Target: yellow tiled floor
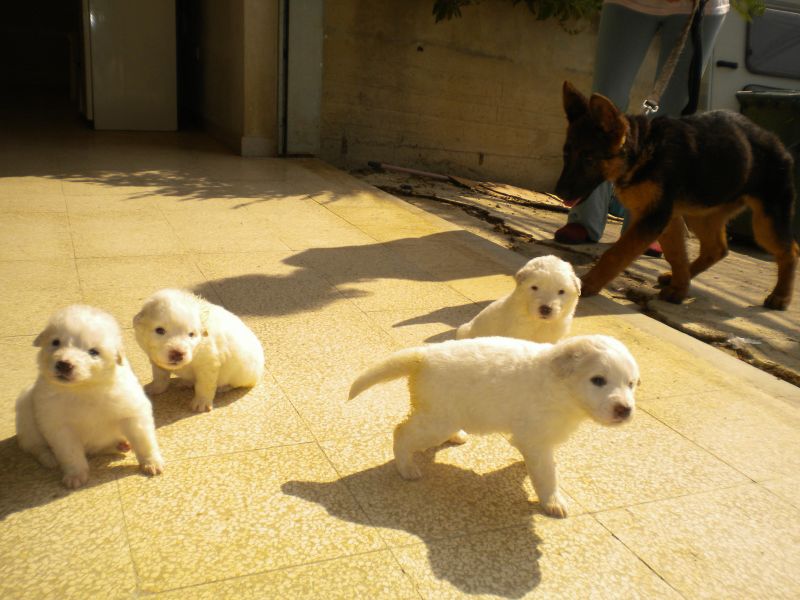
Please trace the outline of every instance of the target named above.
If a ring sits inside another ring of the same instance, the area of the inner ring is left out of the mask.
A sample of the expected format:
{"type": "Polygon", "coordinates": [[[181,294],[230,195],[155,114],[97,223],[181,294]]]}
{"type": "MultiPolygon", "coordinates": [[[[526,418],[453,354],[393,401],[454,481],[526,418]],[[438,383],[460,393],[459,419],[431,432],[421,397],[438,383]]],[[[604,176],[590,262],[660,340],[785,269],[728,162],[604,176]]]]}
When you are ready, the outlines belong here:
{"type": "Polygon", "coordinates": [[[407,412],[407,390],[401,381],[377,387],[350,402],[345,399],[353,376],[373,361],[400,347],[446,339],[487,302],[507,292],[522,258],[314,160],[251,160],[233,157],[202,134],[98,133],[66,125],[30,138],[21,124],[0,140],[0,481],[0,598],[370,598],[527,597],[562,598],[799,597],[800,588],[800,507],[797,498],[800,451],[800,394],[798,390],[602,298],[582,301],[573,333],[611,333],[628,344],[643,368],[638,413],[630,427],[607,430],[587,422],[559,452],[560,474],[571,512],[565,521],[542,516],[519,455],[502,436],[473,437],[464,446],[446,446],[419,457],[425,476],[415,483],[399,479],[391,458],[391,429],[407,412]],[[89,486],[71,493],[15,445],[13,407],[16,395],[35,378],[33,338],[54,309],[73,302],[93,303],[115,314],[124,329],[127,355],[142,382],[150,381],[149,365],[134,340],[130,321],[145,297],[165,285],[191,288],[242,316],[266,347],[267,375],[255,389],[222,393],[209,415],[189,412],[190,390],[172,389],[153,400],[158,434],[168,467],[161,478],[141,477],[131,456],[94,457],[89,486]]]}

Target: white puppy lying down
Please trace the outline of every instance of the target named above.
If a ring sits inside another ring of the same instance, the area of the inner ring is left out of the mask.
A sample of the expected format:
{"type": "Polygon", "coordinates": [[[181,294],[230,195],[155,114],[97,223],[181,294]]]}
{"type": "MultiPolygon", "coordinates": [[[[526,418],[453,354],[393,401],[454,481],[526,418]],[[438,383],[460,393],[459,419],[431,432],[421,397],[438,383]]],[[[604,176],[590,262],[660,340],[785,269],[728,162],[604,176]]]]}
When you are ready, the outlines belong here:
{"type": "Polygon", "coordinates": [[[566,517],[565,503],[558,489],[554,450],[587,416],[604,425],[615,425],[630,420],[635,406],[634,391],[639,379],[638,365],[624,344],[608,336],[593,335],[569,338],[555,345],[498,337],[459,340],[402,350],[364,372],[351,386],[350,399],[377,383],[408,376],[411,406],[409,417],[394,430],[394,452],[397,469],[405,479],[417,479],[421,474],[413,459],[413,454],[442,443],[460,429],[477,434],[498,432],[510,434],[510,441],[522,454],[541,505],[548,515],[566,517]]]}
{"type": "Polygon", "coordinates": [[[456,335],[457,339],[491,336],[505,336],[537,342],[556,342],[568,335],[580,293],[580,281],[575,274],[571,265],[555,256],[548,255],[532,259],[515,274],[516,286],[512,293],[491,303],[469,322],[459,327],[456,335]]]}
{"type": "Polygon", "coordinates": [[[261,344],[252,331],[234,314],[191,293],[175,289],[163,289],[150,297],[133,320],[137,341],[151,361],[153,381],[144,388],[148,394],[161,394],[168,388],[170,375],[173,371],[182,381],[193,384],[195,394],[190,407],[197,412],[210,411],[217,390],[241,387],[252,387],[260,380],[264,369],[264,354],[261,344]]]}
{"type": "Polygon", "coordinates": [[[86,455],[132,447],[144,472],[152,476],[163,471],[163,462],[156,439],[151,405],[124,356],[120,328],[112,316],[98,309],[82,305],[73,305],[56,312],[33,343],[40,348],[38,355],[39,376],[33,386],[21,394],[16,403],[16,422],[18,441],[21,448],[32,454],[46,467],[53,468],[60,465],[64,473],[63,482],[68,488],[76,488],[87,482],[89,471],[86,455]]]}

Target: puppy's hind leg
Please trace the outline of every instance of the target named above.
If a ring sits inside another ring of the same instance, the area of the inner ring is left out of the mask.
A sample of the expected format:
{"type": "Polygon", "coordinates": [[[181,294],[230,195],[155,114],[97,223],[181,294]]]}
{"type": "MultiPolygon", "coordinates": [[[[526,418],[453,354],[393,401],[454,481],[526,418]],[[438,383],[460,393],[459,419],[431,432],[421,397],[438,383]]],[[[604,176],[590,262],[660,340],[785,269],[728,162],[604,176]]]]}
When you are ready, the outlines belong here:
{"type": "Polygon", "coordinates": [[[791,230],[791,203],[794,193],[789,189],[785,194],[789,199],[787,213],[780,218],[773,214],[768,214],[762,203],[753,198],[746,198],[746,203],[752,208],[753,228],[756,241],[766,250],[773,255],[778,266],[778,279],[773,290],[763,303],[766,308],[780,310],[786,310],[791,302],[796,268],[800,249],[794,240],[791,230]]]}
{"type": "Polygon", "coordinates": [[[512,442],[521,452],[525,461],[527,469],[541,506],[545,513],[554,517],[563,518],[567,516],[566,503],[559,490],[555,463],[552,447],[542,447],[521,442],[515,438],[512,442]]]}
{"type": "Polygon", "coordinates": [[[396,466],[401,476],[409,480],[419,479],[422,475],[420,469],[414,462],[414,452],[421,451],[444,443],[453,432],[453,427],[448,427],[444,424],[425,415],[418,413],[412,413],[406,420],[394,429],[394,442],[393,446],[396,466]]]}

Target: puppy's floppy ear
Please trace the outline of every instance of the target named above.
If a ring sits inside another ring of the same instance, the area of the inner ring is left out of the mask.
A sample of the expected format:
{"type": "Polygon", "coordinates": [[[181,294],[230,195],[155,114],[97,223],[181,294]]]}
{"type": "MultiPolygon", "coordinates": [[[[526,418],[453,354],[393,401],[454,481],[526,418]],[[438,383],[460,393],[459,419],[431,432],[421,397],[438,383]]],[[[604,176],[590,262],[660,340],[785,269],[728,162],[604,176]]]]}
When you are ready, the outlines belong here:
{"type": "Polygon", "coordinates": [[[42,347],[46,338],[50,335],[51,330],[49,326],[41,332],[36,337],[33,342],[33,347],[42,347]]]}
{"type": "Polygon", "coordinates": [[[557,377],[566,378],[575,373],[581,363],[589,353],[589,348],[579,340],[569,340],[569,339],[556,345],[551,356],[551,367],[557,377]]]}
{"type": "Polygon", "coordinates": [[[203,329],[202,334],[203,337],[208,337],[209,334],[208,333],[207,329],[203,329]]]}
{"type": "Polygon", "coordinates": [[[579,297],[580,295],[582,285],[582,283],[579,277],[573,271],[572,276],[573,283],[575,286],[576,292],[579,297]]]}
{"type": "Polygon", "coordinates": [[[629,127],[628,123],[624,116],[608,98],[599,94],[592,94],[589,103],[589,110],[591,118],[611,139],[613,146],[617,149],[621,147],[624,143],[629,127]]]}
{"type": "Polygon", "coordinates": [[[588,110],[589,103],[586,97],[572,85],[569,81],[564,81],[562,89],[562,102],[567,118],[570,123],[576,120],[586,114],[588,110]]]}
{"type": "Polygon", "coordinates": [[[118,348],[116,352],[116,361],[117,365],[123,365],[125,360],[125,356],[124,352],[122,348],[118,348]]]}
{"type": "Polygon", "coordinates": [[[136,327],[143,319],[144,318],[145,308],[143,307],[133,318],[132,322],[134,327],[136,327]]]}

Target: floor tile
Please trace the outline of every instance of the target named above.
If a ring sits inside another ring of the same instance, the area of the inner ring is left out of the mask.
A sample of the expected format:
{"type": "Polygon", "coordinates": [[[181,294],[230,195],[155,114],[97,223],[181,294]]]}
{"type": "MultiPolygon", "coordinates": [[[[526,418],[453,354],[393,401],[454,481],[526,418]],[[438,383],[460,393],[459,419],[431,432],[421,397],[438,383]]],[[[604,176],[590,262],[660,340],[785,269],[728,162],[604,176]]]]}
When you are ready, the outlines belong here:
{"type": "Polygon", "coordinates": [[[0,261],[0,280],[7,283],[0,298],[0,336],[36,335],[43,329],[51,315],[58,309],[73,303],[80,303],[82,299],[79,282],[74,263],[72,259],[51,259],[32,261],[0,261]]]}
{"type": "Polygon", "coordinates": [[[289,247],[280,240],[278,234],[264,215],[252,210],[233,210],[209,212],[201,211],[164,211],[163,214],[182,245],[194,253],[257,252],[268,251],[286,251],[289,247]]]}
{"type": "MultiPolygon", "coordinates": [[[[357,440],[324,441],[321,446],[343,477],[341,481],[352,491],[372,524],[381,528],[381,534],[392,547],[421,541],[429,543],[435,540],[527,522],[540,511],[521,456],[502,436],[473,436],[463,446],[446,446],[420,454],[415,458],[423,472],[422,479],[409,482],[401,478],[396,469],[391,448],[391,432],[357,440]]],[[[317,484],[310,483],[297,486],[296,494],[312,497],[322,489],[317,484]]],[[[569,507],[575,515],[581,513],[581,507],[568,499],[569,507]]]]}
{"type": "Polygon", "coordinates": [[[128,546],[116,482],[112,473],[93,466],[88,486],[75,491],[69,491],[61,485],[59,472],[42,467],[17,447],[16,437],[0,441],[0,556],[0,598],[132,598],[136,588],[135,574],[128,546]]]}
{"type": "Polygon", "coordinates": [[[754,480],[763,480],[796,474],[800,468],[800,415],[796,407],[784,401],[767,396],[748,386],[730,386],[717,391],[665,398],[649,399],[642,405],[647,411],[709,452],[754,480]]]}
{"type": "Polygon", "coordinates": [[[800,512],[755,484],[747,484],[672,500],[651,503],[598,514],[597,518],[623,543],[686,598],[796,598],[800,592],[800,512]]]}
{"type": "Polygon", "coordinates": [[[797,491],[800,490],[800,476],[790,476],[777,479],[773,479],[761,482],[761,485],[782,499],[796,508],[800,510],[800,496],[797,491]]]}
{"type": "Polygon", "coordinates": [[[170,461],[267,448],[313,441],[313,436],[275,382],[268,375],[253,389],[240,388],[217,394],[211,413],[194,413],[190,407],[193,389],[179,389],[174,380],[171,387],[166,393],[151,397],[159,442],[164,458],[170,461]]]}
{"type": "Polygon", "coordinates": [[[418,595],[411,581],[388,550],[290,568],[165,593],[155,596],[160,600],[177,600],[181,599],[202,600],[259,600],[265,598],[283,598],[316,600],[322,598],[348,600],[354,598],[378,598],[419,599],[418,595]]]}
{"type": "Polygon", "coordinates": [[[17,261],[65,259],[74,257],[72,236],[70,234],[70,226],[66,214],[54,213],[6,213],[0,220],[0,261],[17,261]]]}
{"type": "Polygon", "coordinates": [[[205,277],[196,265],[192,256],[184,254],[174,255],[148,256],[122,256],[102,258],[80,258],[76,260],[77,269],[83,289],[88,291],[115,290],[122,288],[134,288],[143,296],[162,288],[170,287],[187,289],[205,283],[205,277]]]}
{"type": "Polygon", "coordinates": [[[527,524],[424,544],[418,544],[392,549],[403,568],[414,581],[422,596],[429,599],[474,597],[481,598],[593,598],[615,600],[621,598],[656,598],[677,599],[681,597],[589,515],[558,520],[537,515],[527,524]]]}
{"type": "Polygon", "coordinates": [[[0,365],[4,365],[0,372],[0,440],[15,435],[15,403],[17,398],[22,391],[34,383],[38,374],[36,359],[37,349],[32,346],[34,336],[19,336],[21,337],[0,338],[0,365]]]}
{"type": "Polygon", "coordinates": [[[366,315],[385,331],[402,347],[406,347],[454,339],[456,330],[458,326],[469,321],[480,312],[482,304],[469,303],[458,306],[450,306],[434,310],[422,309],[414,309],[379,311],[370,311],[366,315]]]}
{"type": "Polygon", "coordinates": [[[343,485],[331,485],[318,497],[321,502],[336,506],[343,518],[333,518],[317,503],[300,499],[289,492],[295,480],[313,481],[322,484],[336,482],[337,475],[316,445],[304,444],[251,452],[169,463],[164,476],[148,480],[128,478],[119,481],[132,554],[141,587],[144,592],[154,592],[257,573],[264,571],[380,549],[384,546],[375,530],[355,524],[364,519],[356,516],[361,510],[343,485]]]}
{"type": "Polygon", "coordinates": [[[123,213],[113,214],[105,212],[97,215],[72,215],[69,219],[74,238],[76,258],[112,257],[117,256],[142,256],[185,253],[185,247],[181,245],[169,223],[159,214],[147,212],[123,213]]]}
{"type": "Polygon", "coordinates": [[[745,476],[640,409],[636,412],[632,422],[621,427],[605,427],[587,421],[557,452],[561,485],[588,510],[597,511],[725,487],[748,481],[745,476]]]}

